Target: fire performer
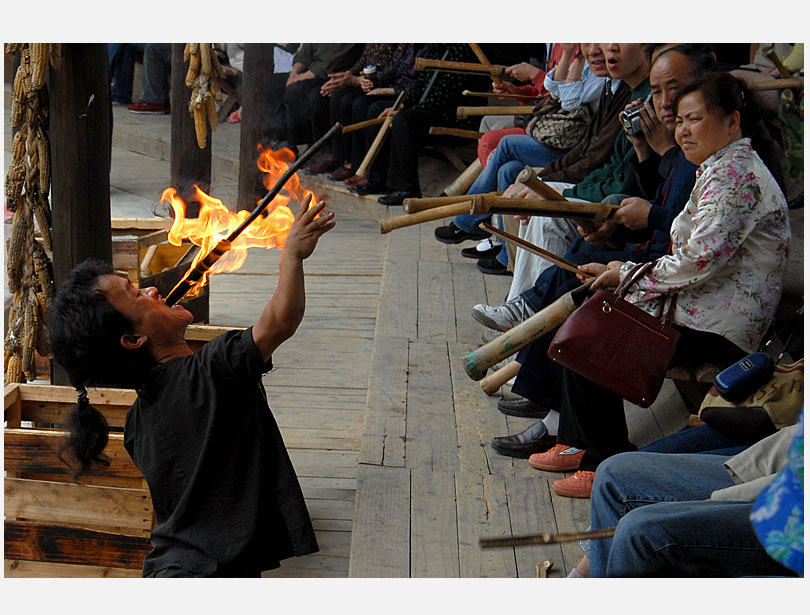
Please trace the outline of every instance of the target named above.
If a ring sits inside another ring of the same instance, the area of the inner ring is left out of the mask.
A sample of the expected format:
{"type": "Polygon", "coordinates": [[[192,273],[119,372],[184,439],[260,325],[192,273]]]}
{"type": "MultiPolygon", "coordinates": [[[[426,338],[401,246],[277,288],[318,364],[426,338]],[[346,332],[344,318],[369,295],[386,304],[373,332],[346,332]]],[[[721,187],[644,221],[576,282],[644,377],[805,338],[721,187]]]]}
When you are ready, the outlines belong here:
{"type": "Polygon", "coordinates": [[[295,333],[305,313],[304,260],[311,255],[321,236],[335,226],[334,214],[326,213],[323,201],[309,210],[310,196],[306,197],[286,237],[276,290],[253,327],[223,334],[193,354],[183,337],[193,315],[180,305],[168,306],[154,288],[138,289],[100,262],[84,262],[71,272],[52,302],[49,327],[53,356],[66,369],[79,397],[69,416],[69,436],[59,455],[65,452],[76,469],[74,480],[97,463],[110,463],[103,453],[108,439],[107,421],[88,401],[85,386],[105,384],[138,388],[138,397],[126,416],[124,445],[149,485],[157,522],[151,536],[153,549],[144,559],[143,577],[227,576],[258,577],[262,571],[278,567],[281,559],[318,552],[318,545],[295,472],[267,402],[261,376],[272,368],[271,357],[276,348],[295,333]]]}

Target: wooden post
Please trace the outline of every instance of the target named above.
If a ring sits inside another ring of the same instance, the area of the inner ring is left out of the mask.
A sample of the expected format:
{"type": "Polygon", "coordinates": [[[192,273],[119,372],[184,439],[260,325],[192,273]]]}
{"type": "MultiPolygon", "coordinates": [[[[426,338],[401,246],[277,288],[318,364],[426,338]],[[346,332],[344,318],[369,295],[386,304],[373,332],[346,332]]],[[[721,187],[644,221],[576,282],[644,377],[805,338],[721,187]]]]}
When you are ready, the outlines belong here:
{"type": "Polygon", "coordinates": [[[186,67],[183,59],[184,43],[173,43],[172,50],[171,75],[170,79],[171,89],[171,146],[170,183],[187,204],[186,217],[195,217],[199,210],[192,198],[191,189],[195,183],[206,193],[210,193],[211,179],[211,144],[214,135],[209,135],[205,148],[200,149],[197,144],[193,116],[187,111],[192,89],[185,85],[186,67]]]}
{"type": "MultiPolygon", "coordinates": [[[[54,282],[57,287],[74,267],[90,257],[112,264],[112,244],[110,228],[110,87],[106,44],[62,44],[62,68],[50,71],[50,140],[52,156],[52,210],[54,282]]],[[[54,369],[52,384],[69,384],[66,374],[60,369],[54,369]]]]}
{"type": "Polygon", "coordinates": [[[271,85],[274,72],[274,44],[245,44],[242,86],[242,121],[240,127],[240,153],[238,210],[253,210],[258,202],[263,198],[267,190],[262,183],[261,173],[257,167],[258,151],[256,146],[269,147],[271,140],[271,85]]]}

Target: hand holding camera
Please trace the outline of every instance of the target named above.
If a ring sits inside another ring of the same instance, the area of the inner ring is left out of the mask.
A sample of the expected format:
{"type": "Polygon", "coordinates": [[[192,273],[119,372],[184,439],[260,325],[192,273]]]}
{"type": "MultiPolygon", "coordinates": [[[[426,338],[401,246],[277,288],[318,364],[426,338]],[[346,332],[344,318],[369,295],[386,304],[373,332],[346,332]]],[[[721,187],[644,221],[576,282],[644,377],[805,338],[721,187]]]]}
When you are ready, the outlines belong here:
{"type": "Polygon", "coordinates": [[[640,161],[645,160],[653,151],[661,156],[672,147],[675,146],[674,135],[658,118],[652,103],[652,93],[643,101],[638,99],[630,103],[619,115],[625,133],[636,150],[640,161]]]}

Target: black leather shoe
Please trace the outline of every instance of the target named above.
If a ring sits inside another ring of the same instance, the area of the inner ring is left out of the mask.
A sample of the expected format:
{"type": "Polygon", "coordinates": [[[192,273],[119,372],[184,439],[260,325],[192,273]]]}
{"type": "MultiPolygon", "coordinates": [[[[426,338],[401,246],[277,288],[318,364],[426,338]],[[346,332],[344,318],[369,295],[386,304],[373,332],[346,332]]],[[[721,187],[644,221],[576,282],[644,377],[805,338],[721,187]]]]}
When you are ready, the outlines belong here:
{"type": "Polygon", "coordinates": [[[497,405],[498,410],[507,415],[528,418],[543,418],[549,413],[548,409],[543,407],[528,399],[520,397],[516,399],[501,399],[497,405]]]}
{"type": "Polygon", "coordinates": [[[515,435],[492,438],[491,442],[492,446],[495,451],[503,455],[528,459],[533,453],[541,453],[553,448],[556,443],[557,439],[548,435],[545,426],[541,419],[523,431],[515,435]]]}
{"type": "Polygon", "coordinates": [[[489,257],[478,260],[476,264],[477,268],[485,274],[498,275],[512,275],[512,273],[508,271],[507,267],[498,261],[496,257],[489,257]]]}
{"type": "Polygon", "coordinates": [[[362,196],[373,194],[382,194],[387,192],[386,188],[383,184],[379,184],[372,182],[368,182],[360,186],[357,185],[350,187],[350,190],[355,193],[362,196]]]}
{"type": "Polygon", "coordinates": [[[395,191],[383,196],[378,199],[378,203],[382,205],[391,206],[401,205],[406,198],[421,198],[421,193],[412,191],[395,191]]]}

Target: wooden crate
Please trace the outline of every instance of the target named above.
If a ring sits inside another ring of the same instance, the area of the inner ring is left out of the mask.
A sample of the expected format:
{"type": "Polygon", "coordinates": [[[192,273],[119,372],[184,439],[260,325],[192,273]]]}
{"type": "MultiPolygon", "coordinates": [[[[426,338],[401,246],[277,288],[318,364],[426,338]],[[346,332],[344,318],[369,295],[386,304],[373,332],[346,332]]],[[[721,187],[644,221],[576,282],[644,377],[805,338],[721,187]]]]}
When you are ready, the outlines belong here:
{"type": "MultiPolygon", "coordinates": [[[[134,286],[141,287],[155,286],[165,298],[188,270],[196,246],[186,241],[180,247],[167,243],[168,233],[173,219],[163,218],[112,218],[111,227],[113,246],[113,267],[117,270],[125,272],[134,286]]],[[[209,316],[209,290],[206,285],[198,296],[184,299],[180,303],[194,315],[194,322],[207,324],[209,316]]]]}
{"type": "MultiPolygon", "coordinates": [[[[73,387],[29,384],[8,384],[4,392],[4,449],[6,477],[4,481],[5,527],[5,576],[13,577],[140,577],[144,557],[152,548],[148,537],[155,525],[155,518],[147,483],[124,449],[123,430],[126,414],[137,395],[133,389],[87,388],[91,405],[104,414],[110,426],[109,440],[105,453],[110,460],[109,466],[94,467],[74,485],[71,469],[58,458],[56,452],[64,437],[67,412],[77,399],[73,387]]],[[[186,333],[189,344],[195,349],[231,328],[191,325],[186,333]]]]}

